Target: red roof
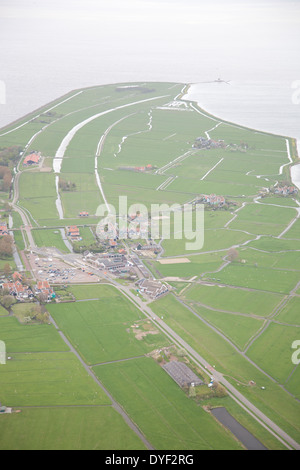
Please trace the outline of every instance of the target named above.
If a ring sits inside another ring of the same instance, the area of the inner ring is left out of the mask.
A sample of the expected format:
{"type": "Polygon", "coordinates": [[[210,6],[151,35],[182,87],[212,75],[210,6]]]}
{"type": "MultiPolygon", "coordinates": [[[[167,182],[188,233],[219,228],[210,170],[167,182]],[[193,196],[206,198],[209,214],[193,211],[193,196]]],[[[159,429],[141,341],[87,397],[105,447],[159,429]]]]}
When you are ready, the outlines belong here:
{"type": "Polygon", "coordinates": [[[45,289],[49,289],[50,287],[49,283],[47,282],[49,281],[38,281],[37,286],[38,289],[40,290],[45,289]]]}
{"type": "Polygon", "coordinates": [[[68,230],[70,234],[71,233],[73,235],[79,235],[79,230],[77,226],[70,226],[68,230]]]}
{"type": "Polygon", "coordinates": [[[18,272],[14,272],[12,277],[13,277],[14,280],[19,279],[17,280],[22,280],[22,275],[18,272]]]}
{"type": "Polygon", "coordinates": [[[40,158],[40,155],[34,153],[32,154],[31,154],[25,157],[23,164],[25,165],[29,163],[38,163],[40,158]]]}

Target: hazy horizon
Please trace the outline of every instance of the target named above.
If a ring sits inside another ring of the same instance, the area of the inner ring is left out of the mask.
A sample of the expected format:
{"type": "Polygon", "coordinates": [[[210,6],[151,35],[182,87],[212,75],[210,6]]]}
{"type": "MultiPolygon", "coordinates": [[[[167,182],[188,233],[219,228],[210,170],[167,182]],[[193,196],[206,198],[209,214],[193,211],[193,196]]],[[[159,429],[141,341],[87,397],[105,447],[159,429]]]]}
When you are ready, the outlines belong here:
{"type": "Polygon", "coordinates": [[[0,127],[73,89],[102,84],[136,81],[164,81],[196,83],[221,77],[227,80],[268,81],[277,80],[289,83],[300,78],[298,59],[300,46],[300,2],[284,1],[243,2],[231,1],[226,3],[215,0],[209,3],[197,0],[175,1],[128,0],[96,1],[45,0],[41,2],[30,0],[2,0],[0,8],[0,33],[1,57],[0,80],[6,85],[6,104],[0,104],[0,127]]]}

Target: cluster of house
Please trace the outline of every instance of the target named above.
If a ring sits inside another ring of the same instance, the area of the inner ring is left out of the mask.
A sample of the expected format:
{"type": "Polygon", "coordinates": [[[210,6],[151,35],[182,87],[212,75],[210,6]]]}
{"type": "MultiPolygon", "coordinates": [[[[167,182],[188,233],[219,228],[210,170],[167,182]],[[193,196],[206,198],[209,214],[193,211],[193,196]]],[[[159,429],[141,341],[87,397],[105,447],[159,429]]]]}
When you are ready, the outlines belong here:
{"type": "Polygon", "coordinates": [[[276,186],[274,189],[274,193],[277,194],[284,196],[288,196],[290,195],[297,194],[298,193],[298,189],[296,187],[292,186],[284,185],[286,186],[276,186]]]}
{"type": "Polygon", "coordinates": [[[232,143],[226,144],[224,140],[220,139],[219,140],[215,140],[205,137],[200,136],[202,137],[197,137],[192,147],[196,149],[203,149],[207,150],[217,148],[221,148],[226,149],[232,151],[237,151],[246,152],[249,147],[247,143],[243,142],[239,144],[232,143]]]}
{"type": "Polygon", "coordinates": [[[6,223],[1,223],[0,226],[0,236],[8,235],[9,231],[8,233],[8,228],[6,223]]]}
{"type": "Polygon", "coordinates": [[[117,239],[147,239],[149,235],[149,218],[141,214],[132,214],[127,217],[127,220],[124,220],[124,216],[122,222],[118,224],[114,224],[109,222],[106,226],[99,226],[97,229],[97,235],[99,239],[104,241],[108,241],[110,247],[117,247],[117,239]]]}
{"type": "Polygon", "coordinates": [[[226,144],[225,144],[224,140],[214,140],[207,138],[203,137],[199,137],[197,138],[196,139],[194,145],[193,143],[193,148],[202,149],[207,149],[220,148],[225,148],[226,144]]]}
{"type": "Polygon", "coordinates": [[[80,236],[80,232],[78,227],[76,225],[72,225],[72,226],[67,227],[67,234],[71,239],[73,241],[78,241],[82,240],[82,237],[80,236]]]}
{"type": "Polygon", "coordinates": [[[90,214],[86,211],[81,211],[83,212],[79,212],[79,217],[88,217],[89,215],[90,214]]]}
{"type": "Polygon", "coordinates": [[[157,280],[147,279],[142,279],[138,281],[137,280],[136,286],[138,287],[137,291],[147,295],[148,296],[152,299],[156,299],[169,292],[169,291],[168,287],[157,280]]]}
{"type": "Polygon", "coordinates": [[[23,160],[23,165],[25,166],[29,166],[34,164],[38,164],[40,161],[41,157],[41,153],[39,152],[33,152],[31,153],[25,157],[24,162],[23,160]]]}
{"type": "Polygon", "coordinates": [[[12,276],[12,281],[8,282],[4,282],[2,285],[2,289],[7,291],[10,295],[14,296],[15,298],[19,300],[31,299],[35,296],[34,295],[30,287],[25,285],[24,286],[22,282],[23,278],[22,275],[18,272],[14,272],[12,276]]]}
{"type": "Polygon", "coordinates": [[[226,203],[224,196],[220,196],[213,194],[209,195],[201,195],[197,201],[195,201],[195,204],[198,203],[208,204],[209,205],[221,207],[226,203]]]}
{"type": "Polygon", "coordinates": [[[11,295],[15,297],[18,301],[27,300],[31,300],[39,294],[43,294],[46,301],[50,301],[55,298],[55,294],[53,290],[49,285],[48,281],[39,281],[33,288],[23,283],[23,276],[18,272],[14,272],[12,276],[12,280],[7,282],[3,282],[1,286],[3,290],[5,290],[11,295]]]}

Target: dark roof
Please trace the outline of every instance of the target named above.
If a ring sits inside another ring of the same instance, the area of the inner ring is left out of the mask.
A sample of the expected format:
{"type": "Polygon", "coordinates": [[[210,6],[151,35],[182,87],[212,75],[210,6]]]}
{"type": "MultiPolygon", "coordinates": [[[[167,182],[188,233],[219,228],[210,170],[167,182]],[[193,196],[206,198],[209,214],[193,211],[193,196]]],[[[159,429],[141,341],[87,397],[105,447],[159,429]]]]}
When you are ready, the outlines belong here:
{"type": "Polygon", "coordinates": [[[195,386],[200,385],[204,383],[185,363],[173,360],[165,364],[163,368],[180,387],[189,386],[193,383],[195,386]]]}

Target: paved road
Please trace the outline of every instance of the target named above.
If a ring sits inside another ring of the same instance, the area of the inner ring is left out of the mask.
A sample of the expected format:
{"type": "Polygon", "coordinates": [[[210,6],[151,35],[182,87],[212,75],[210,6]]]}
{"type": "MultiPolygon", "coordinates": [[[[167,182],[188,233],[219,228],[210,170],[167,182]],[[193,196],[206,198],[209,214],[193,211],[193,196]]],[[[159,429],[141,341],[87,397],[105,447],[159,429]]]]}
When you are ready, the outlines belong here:
{"type": "Polygon", "coordinates": [[[265,427],[281,442],[289,449],[293,448],[299,450],[300,450],[300,445],[263,413],[237,390],[222,374],[214,369],[210,364],[176,333],[164,322],[155,315],[148,305],[147,305],[140,299],[133,294],[128,287],[121,286],[116,282],[108,279],[113,285],[135,304],[137,304],[142,312],[150,319],[155,322],[156,326],[162,330],[175,342],[186,350],[200,368],[207,374],[210,372],[220,384],[222,384],[229,392],[230,396],[236,400],[248,412],[265,427]]]}
{"type": "MultiPolygon", "coordinates": [[[[295,449],[300,450],[300,444],[293,439],[246,398],[219,372],[212,367],[204,358],[187,343],[161,319],[153,312],[149,306],[138,297],[132,293],[129,287],[121,285],[118,282],[106,275],[102,274],[105,281],[116,288],[136,306],[143,312],[145,316],[155,323],[156,327],[160,329],[176,344],[180,347],[185,349],[189,355],[197,365],[200,368],[207,374],[214,376],[216,380],[226,388],[230,396],[244,409],[272,434],[289,449],[295,449]]],[[[65,259],[69,263],[78,263],[78,255],[65,255],[61,254],[60,258],[65,259]]],[[[95,272],[99,277],[99,271],[86,264],[90,272],[95,272]]],[[[81,261],[82,266],[85,264],[81,261]]]]}

